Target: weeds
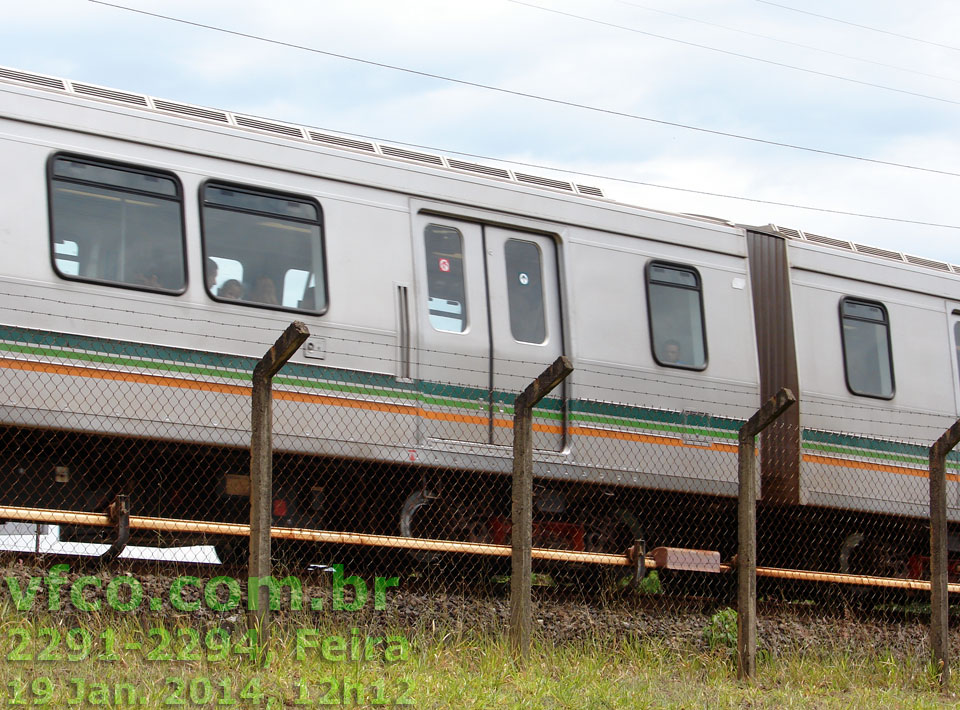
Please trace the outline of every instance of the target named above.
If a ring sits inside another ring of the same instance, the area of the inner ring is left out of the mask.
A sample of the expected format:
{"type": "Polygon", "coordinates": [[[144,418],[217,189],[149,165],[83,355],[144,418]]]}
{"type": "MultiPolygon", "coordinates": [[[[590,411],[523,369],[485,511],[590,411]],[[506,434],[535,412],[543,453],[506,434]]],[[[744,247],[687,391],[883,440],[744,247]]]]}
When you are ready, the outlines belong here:
{"type": "Polygon", "coordinates": [[[703,631],[703,637],[711,651],[721,648],[735,653],[737,645],[738,633],[738,622],[737,611],[731,608],[726,608],[717,612],[713,615],[703,631]]]}
{"type": "MultiPolygon", "coordinates": [[[[818,708],[883,707],[937,708],[947,706],[938,691],[939,669],[933,664],[890,649],[821,648],[760,659],[755,683],[739,684],[729,659],[736,646],[736,613],[732,608],[715,612],[702,631],[703,642],[680,643],[639,636],[613,638],[599,632],[573,642],[535,642],[528,664],[514,663],[506,637],[433,625],[421,629],[343,628],[322,617],[280,619],[272,629],[266,659],[251,648],[249,653],[220,653],[226,633],[234,650],[247,648],[244,623],[186,617],[169,620],[170,647],[157,651],[164,641],[152,628],[162,625],[157,619],[101,614],[78,617],[27,618],[7,608],[0,608],[0,635],[6,636],[5,663],[0,664],[0,691],[11,705],[15,689],[28,705],[35,700],[32,682],[41,677],[50,679],[50,707],[66,707],[76,690],[69,685],[72,677],[86,678],[88,695],[101,683],[112,688],[122,684],[135,685],[139,708],[158,708],[177,700],[177,678],[183,680],[183,699],[212,697],[210,708],[232,691],[238,708],[251,706],[255,695],[263,695],[260,708],[314,706],[323,700],[343,705],[362,695],[367,705],[403,697],[421,708],[474,707],[521,708],[685,708],[689,707],[818,708]],[[40,628],[59,628],[64,659],[51,663],[9,662],[11,628],[29,629],[33,641],[27,651],[36,655],[51,638],[37,642],[40,628]],[[66,662],[68,631],[81,628],[95,641],[89,658],[81,663],[66,662]],[[383,638],[405,636],[406,655],[393,657],[383,652],[383,638]],[[108,628],[115,637],[118,660],[98,660],[108,628]],[[362,652],[368,637],[379,651],[368,656],[362,652]],[[192,632],[197,633],[198,645],[192,648],[192,632]],[[251,701],[240,701],[244,691],[251,701]]],[[[47,690],[46,680],[35,688],[47,690]]]]}

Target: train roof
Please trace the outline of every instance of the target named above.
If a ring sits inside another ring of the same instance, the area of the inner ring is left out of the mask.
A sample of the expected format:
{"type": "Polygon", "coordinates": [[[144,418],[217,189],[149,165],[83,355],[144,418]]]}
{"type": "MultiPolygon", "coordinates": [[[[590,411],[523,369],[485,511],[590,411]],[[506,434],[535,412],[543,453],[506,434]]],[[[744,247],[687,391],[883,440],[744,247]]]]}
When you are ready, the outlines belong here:
{"type": "Polygon", "coordinates": [[[908,254],[893,250],[848,241],[829,236],[825,236],[777,225],[772,223],[767,225],[758,227],[745,227],[752,230],[775,234],[793,240],[830,247],[836,249],[881,259],[894,261],[948,273],[960,274],[960,266],[940,261],[908,254]]]}
{"type": "MultiPolygon", "coordinates": [[[[319,147],[366,155],[508,183],[581,197],[597,203],[628,206],[623,203],[606,198],[599,187],[559,179],[412,149],[315,128],[153,97],[146,95],[0,66],[0,81],[167,115],[189,120],[302,142],[319,147]]],[[[890,260],[947,273],[960,274],[960,266],[896,251],[857,243],[772,224],[757,226],[740,225],[725,219],[707,215],[672,213],[643,207],[646,212],[676,215],[720,226],[766,232],[786,238],[886,260],[890,260]]]]}
{"type": "Polygon", "coordinates": [[[598,187],[558,179],[411,149],[314,128],[148,96],[0,66],[0,80],[79,96],[107,101],[195,120],[259,132],[334,148],[363,153],[502,180],[518,184],[551,189],[592,198],[604,198],[602,190],[598,187]]]}

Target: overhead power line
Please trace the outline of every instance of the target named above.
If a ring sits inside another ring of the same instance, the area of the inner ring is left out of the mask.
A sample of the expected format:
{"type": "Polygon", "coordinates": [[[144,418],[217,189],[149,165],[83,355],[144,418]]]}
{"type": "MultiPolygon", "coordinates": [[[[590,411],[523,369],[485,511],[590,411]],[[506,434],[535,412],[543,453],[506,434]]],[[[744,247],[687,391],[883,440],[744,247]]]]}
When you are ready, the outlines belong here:
{"type": "Polygon", "coordinates": [[[270,38],[129,7],[100,0],[87,0],[92,3],[212,31],[354,62],[465,86],[482,89],[507,95],[531,99],[562,106],[581,109],[597,113],[640,121],[760,144],[874,164],[955,177],[960,177],[960,172],[884,160],[756,137],[661,119],[535,94],[398,66],[376,61],[364,59],[270,38]]]}
{"type": "Polygon", "coordinates": [[[712,27],[718,28],[723,30],[770,41],[833,56],[912,74],[954,83],[960,83],[960,79],[925,72],[830,50],[824,48],[758,33],[705,20],[675,13],[625,0],[613,0],[620,4],[712,27]]]}
{"type": "Polygon", "coordinates": [[[939,47],[955,51],[960,51],[960,47],[949,45],[873,27],[844,20],[792,7],[767,0],[756,0],[758,2],[795,12],[871,31],[925,44],[939,47]]]}
{"type": "Polygon", "coordinates": [[[726,55],[823,77],[835,79],[864,86],[956,105],[960,105],[960,101],[887,86],[830,73],[796,66],[789,64],[697,43],[597,19],[550,8],[519,0],[506,0],[511,3],[554,14],[574,19],[655,38],[677,43],[726,55]]]}

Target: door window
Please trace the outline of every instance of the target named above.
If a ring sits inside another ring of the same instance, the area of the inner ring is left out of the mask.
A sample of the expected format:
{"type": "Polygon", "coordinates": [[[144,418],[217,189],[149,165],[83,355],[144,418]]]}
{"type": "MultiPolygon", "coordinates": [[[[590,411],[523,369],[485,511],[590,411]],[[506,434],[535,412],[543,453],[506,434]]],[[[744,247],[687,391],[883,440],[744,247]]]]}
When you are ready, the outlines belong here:
{"type": "Polygon", "coordinates": [[[432,224],[425,228],[424,238],[426,255],[429,317],[430,323],[435,330],[445,332],[463,333],[467,326],[462,234],[456,228],[432,224]]]}
{"type": "Polygon", "coordinates": [[[510,238],[504,245],[508,303],[511,332],[515,341],[542,345],[546,338],[546,330],[540,247],[534,243],[510,238]]]}

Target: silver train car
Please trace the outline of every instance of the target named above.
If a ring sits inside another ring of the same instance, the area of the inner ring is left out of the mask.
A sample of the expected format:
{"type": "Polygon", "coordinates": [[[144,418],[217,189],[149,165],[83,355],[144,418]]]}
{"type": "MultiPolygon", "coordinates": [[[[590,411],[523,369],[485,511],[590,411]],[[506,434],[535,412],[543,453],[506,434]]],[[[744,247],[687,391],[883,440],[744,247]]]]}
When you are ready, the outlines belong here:
{"type": "MultiPolygon", "coordinates": [[[[542,512],[563,519],[572,547],[618,552],[640,532],[655,544],[732,549],[733,524],[723,540],[704,539],[695,520],[731,513],[736,487],[736,433],[741,422],[782,385],[794,388],[800,403],[762,442],[761,493],[778,526],[823,527],[836,543],[813,559],[783,562],[851,570],[850,555],[867,540],[884,540],[892,515],[912,520],[908,549],[926,534],[926,448],[960,414],[960,268],[773,226],[747,227],[709,218],[660,212],[607,201],[596,188],[287,124],[0,67],[0,247],[8,256],[0,266],[0,449],[6,450],[4,504],[99,509],[122,489],[145,514],[216,517],[214,502],[235,502],[248,439],[250,370],[292,319],[305,321],[312,334],[275,384],[280,516],[286,524],[408,533],[449,472],[475,472],[457,485],[475,509],[457,517],[465,529],[436,531],[437,535],[491,540],[481,521],[489,518],[510,463],[511,398],[559,354],[570,356],[576,371],[535,413],[535,474],[546,491],[542,512]],[[667,492],[678,510],[663,509],[667,492]]],[[[958,462],[951,460],[949,521],[960,524],[958,462]]]]}

